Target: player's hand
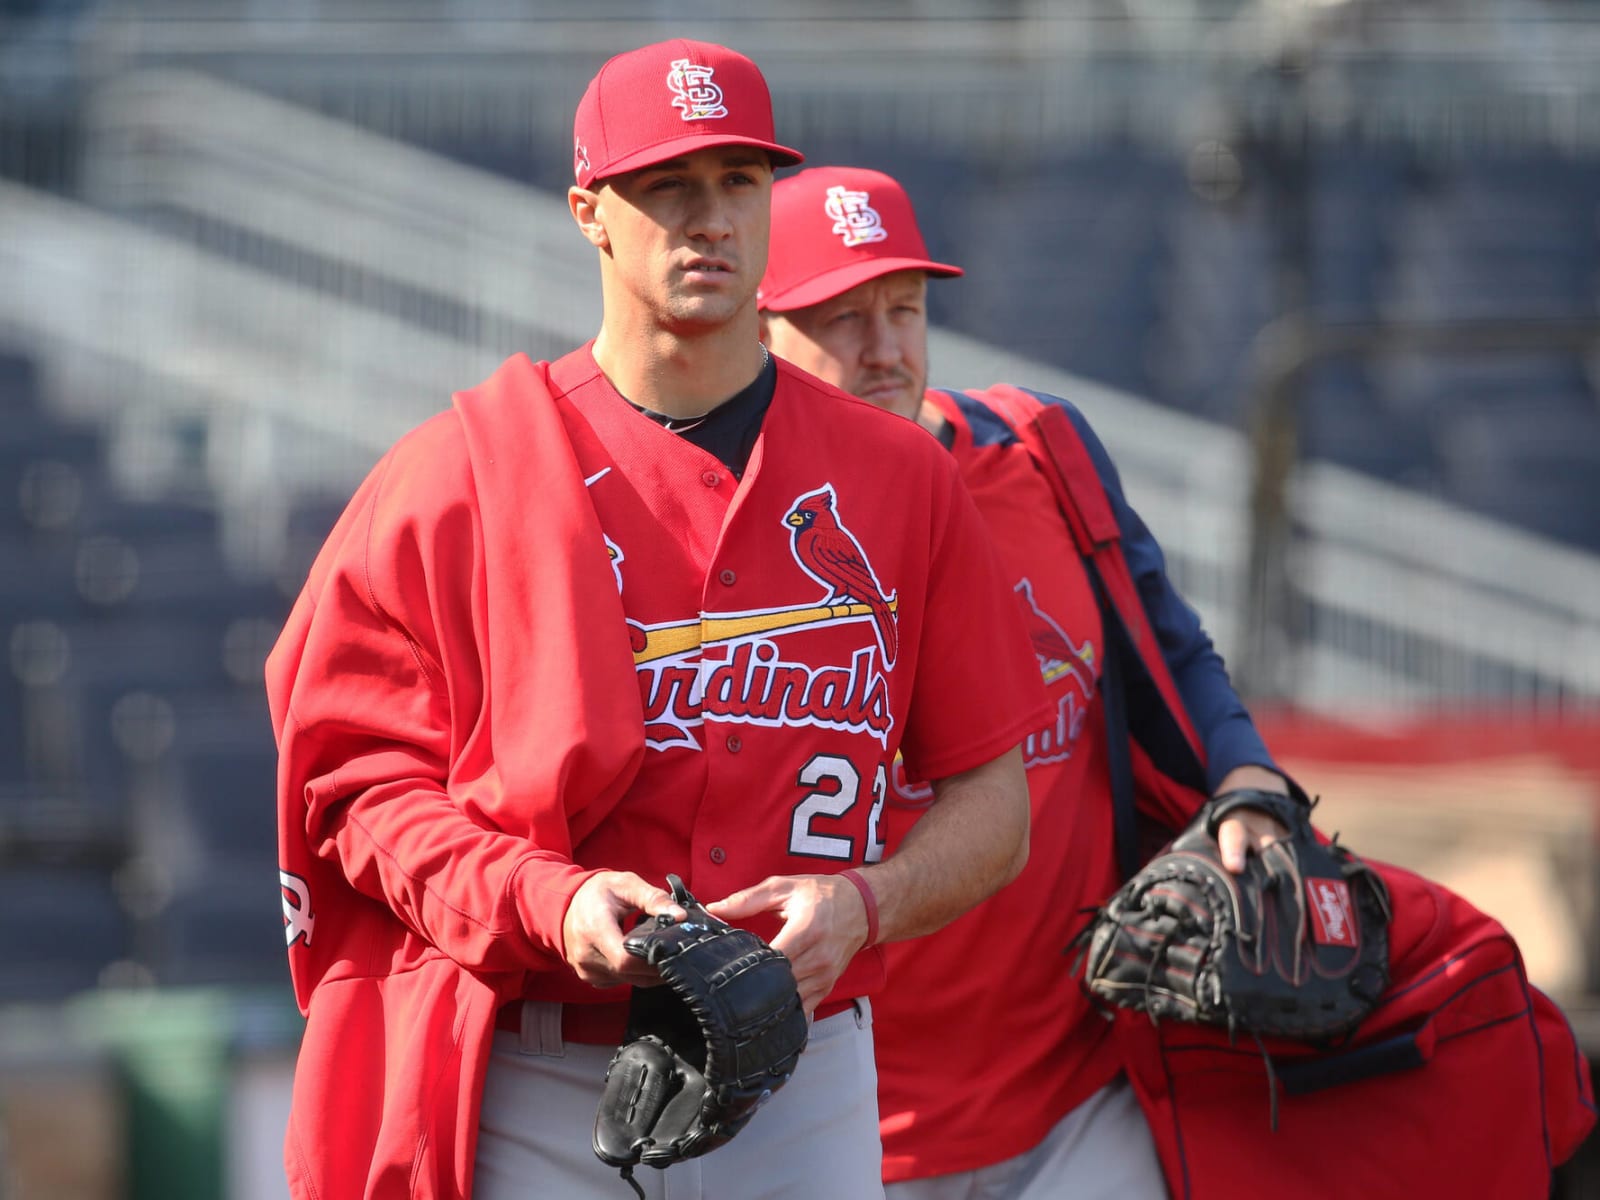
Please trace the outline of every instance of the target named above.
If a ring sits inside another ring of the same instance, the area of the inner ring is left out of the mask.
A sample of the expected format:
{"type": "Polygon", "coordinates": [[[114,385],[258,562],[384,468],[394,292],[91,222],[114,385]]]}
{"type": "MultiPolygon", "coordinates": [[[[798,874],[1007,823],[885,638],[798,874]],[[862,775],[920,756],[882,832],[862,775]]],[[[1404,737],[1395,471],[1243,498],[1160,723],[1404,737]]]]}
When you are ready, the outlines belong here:
{"type": "Polygon", "coordinates": [[[1264,812],[1251,809],[1239,809],[1223,820],[1217,829],[1217,840],[1223,864],[1231,873],[1240,874],[1245,870],[1247,854],[1252,851],[1259,854],[1269,844],[1287,836],[1288,830],[1273,817],[1264,812]]]}
{"type": "Polygon", "coordinates": [[[850,961],[865,943],[868,930],[865,904],[853,885],[837,876],[772,876],[755,885],[705,906],[712,915],[732,923],[770,912],[778,915],[784,923],[770,944],[788,957],[795,976],[803,1009],[809,1017],[832,989],[850,961]]]}
{"type": "MultiPolygon", "coordinates": [[[[1267,845],[1288,835],[1288,830],[1278,821],[1264,811],[1245,808],[1236,811],[1218,825],[1217,840],[1224,868],[1238,875],[1245,870],[1247,853],[1253,851],[1259,854],[1267,845]]],[[[1218,796],[1238,788],[1254,788],[1287,795],[1287,786],[1283,778],[1274,771],[1255,765],[1247,765],[1233,768],[1216,789],[1218,796]]]]}
{"type": "Polygon", "coordinates": [[[583,982],[602,988],[620,985],[653,986],[662,982],[656,968],[624,949],[623,938],[639,913],[655,914],[669,912],[680,920],[687,915],[674,901],[671,893],[627,872],[603,871],[587,879],[572,897],[562,926],[566,960],[583,982]]]}

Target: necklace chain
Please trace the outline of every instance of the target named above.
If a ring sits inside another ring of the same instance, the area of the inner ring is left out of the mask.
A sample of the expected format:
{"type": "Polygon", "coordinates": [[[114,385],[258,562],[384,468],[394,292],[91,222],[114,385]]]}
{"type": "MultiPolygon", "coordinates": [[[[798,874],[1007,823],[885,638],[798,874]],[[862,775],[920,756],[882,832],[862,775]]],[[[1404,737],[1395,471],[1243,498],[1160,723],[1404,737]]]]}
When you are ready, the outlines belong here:
{"type": "Polygon", "coordinates": [[[679,433],[690,431],[702,425],[711,414],[708,412],[697,417],[681,419],[673,418],[665,418],[659,421],[662,428],[668,432],[679,433]]]}
{"type": "MultiPolygon", "coordinates": [[[[664,430],[675,433],[683,433],[697,428],[723,405],[718,405],[695,417],[681,418],[664,418],[659,422],[664,430]]],[[[758,343],[762,353],[762,361],[761,372],[765,371],[772,359],[765,343],[758,343]]]]}

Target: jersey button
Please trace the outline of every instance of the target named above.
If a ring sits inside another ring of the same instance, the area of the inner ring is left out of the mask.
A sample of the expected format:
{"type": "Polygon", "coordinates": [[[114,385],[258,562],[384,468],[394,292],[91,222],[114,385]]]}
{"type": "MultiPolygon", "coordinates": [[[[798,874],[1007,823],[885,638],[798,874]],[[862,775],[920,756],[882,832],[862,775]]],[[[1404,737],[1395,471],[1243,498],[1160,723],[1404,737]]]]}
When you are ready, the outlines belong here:
{"type": "Polygon", "coordinates": [[[726,740],[726,747],[732,753],[739,753],[742,749],[742,739],[737,735],[730,735],[726,740]]]}
{"type": "Polygon", "coordinates": [[[726,586],[732,586],[736,581],[737,577],[735,572],[730,569],[723,569],[719,574],[719,579],[722,584],[726,586]]]}
{"type": "Polygon", "coordinates": [[[719,846],[713,846],[709,852],[709,857],[714,864],[720,865],[724,863],[727,857],[724,849],[719,846]]]}
{"type": "Polygon", "coordinates": [[[703,484],[710,488],[715,488],[720,482],[720,475],[715,471],[711,470],[707,470],[701,476],[703,484]]]}

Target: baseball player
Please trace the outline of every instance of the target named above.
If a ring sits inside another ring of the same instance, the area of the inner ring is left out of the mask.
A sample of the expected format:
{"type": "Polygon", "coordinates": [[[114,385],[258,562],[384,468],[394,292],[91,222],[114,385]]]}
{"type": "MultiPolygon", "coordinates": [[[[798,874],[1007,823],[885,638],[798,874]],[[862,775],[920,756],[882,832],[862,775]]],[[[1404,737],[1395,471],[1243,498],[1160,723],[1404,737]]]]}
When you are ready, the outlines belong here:
{"type": "MultiPolygon", "coordinates": [[[[774,353],[888,411],[919,422],[949,449],[994,536],[1051,700],[1049,715],[1024,741],[1033,822],[1030,861],[1017,881],[935,935],[886,948],[891,979],[875,1006],[885,1181],[894,1200],[1020,1197],[1153,1197],[1167,1194],[1150,1132],[1120,1071],[1107,1022],[1091,1009],[1070,976],[1071,957],[1059,952],[1120,881],[1113,846],[1111,775],[1101,685],[1110,637],[1079,553],[1050,487],[1001,414],[974,396],[926,390],[926,279],[962,275],[961,268],[930,259],[905,190],[879,171],[829,167],[808,169],[775,185],[771,255],[760,295],[764,339],[774,353]]],[[[1136,729],[1162,707],[1163,683],[1202,751],[1204,778],[1186,781],[1217,793],[1246,786],[1284,795],[1290,786],[1274,764],[1195,614],[1171,586],[1157,542],[1125,502],[1114,466],[1080,414],[1053,397],[1044,400],[1067,408],[1119,527],[1123,555],[1152,637],[1137,638],[1151,686],[1128,686],[1128,724],[1136,729]]],[[[1141,803],[1169,829],[1185,825],[1204,795],[1162,777],[1158,762],[1138,757],[1141,803]]],[[[1242,871],[1246,851],[1285,831],[1264,813],[1249,808],[1219,830],[1226,863],[1242,871]]],[[[884,823],[890,852],[929,796],[912,779],[895,774],[884,823]]]]}
{"type": "Polygon", "coordinates": [[[626,1028],[631,986],[660,982],[621,942],[639,914],[675,911],[663,883],[671,871],[719,917],[751,928],[788,956],[813,1029],[793,1079],[734,1141],[713,1153],[637,1179],[654,1196],[881,1196],[870,998],[883,981],[886,946],[942,926],[1015,876],[1026,856],[1027,790],[1019,741],[1046,723],[1048,703],[1015,599],[951,456],[913,425],[860,403],[767,352],[759,341],[756,289],[766,264],[773,168],[801,157],[775,140],[769,93],[756,64],[725,47],[677,39],[617,55],[596,73],[576,111],[570,211],[598,257],[605,313],[595,339],[554,363],[516,357],[392,447],[360,488],[325,544],[266,668],[280,756],[280,844],[290,971],[306,1019],[285,1155],[295,1197],[615,1197],[621,1185],[590,1147],[605,1070],[626,1028]],[[897,762],[927,784],[925,810],[884,860],[884,818],[897,762]]]}

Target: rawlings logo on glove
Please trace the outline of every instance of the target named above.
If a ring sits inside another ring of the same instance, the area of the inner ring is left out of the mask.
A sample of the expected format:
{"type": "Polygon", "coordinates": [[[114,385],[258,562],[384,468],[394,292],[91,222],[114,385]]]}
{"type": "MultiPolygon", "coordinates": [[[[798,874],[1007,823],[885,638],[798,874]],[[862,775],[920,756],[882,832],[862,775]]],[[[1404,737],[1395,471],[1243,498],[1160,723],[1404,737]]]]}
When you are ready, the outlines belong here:
{"type": "Polygon", "coordinates": [[[667,876],[674,900],[688,915],[680,922],[665,914],[648,919],[625,938],[625,949],[660,969],[664,986],[634,989],[627,1038],[610,1062],[594,1128],[593,1147],[599,1159],[617,1168],[641,1198],[644,1194],[631,1175],[639,1163],[659,1168],[709,1152],[733,1139],[768,1098],[789,1080],[810,1031],[787,958],[752,933],[723,923],[702,908],[676,875],[667,876]]]}

